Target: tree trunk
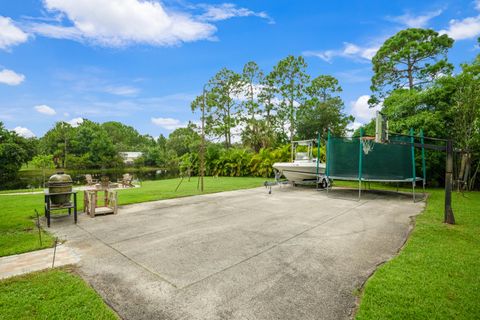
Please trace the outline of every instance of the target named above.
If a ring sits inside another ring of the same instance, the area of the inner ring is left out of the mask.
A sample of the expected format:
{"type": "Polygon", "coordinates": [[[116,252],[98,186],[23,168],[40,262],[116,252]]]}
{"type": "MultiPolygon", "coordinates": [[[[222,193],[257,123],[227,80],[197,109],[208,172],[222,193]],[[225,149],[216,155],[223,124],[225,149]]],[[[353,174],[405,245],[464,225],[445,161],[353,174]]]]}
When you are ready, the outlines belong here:
{"type": "Polygon", "coordinates": [[[464,174],[462,177],[462,182],[463,180],[465,187],[468,189],[466,190],[470,190],[468,183],[470,175],[471,167],[471,155],[469,152],[467,155],[466,153],[465,170],[464,174]]]}
{"type": "Polygon", "coordinates": [[[469,190],[471,190],[475,187],[474,186],[476,179],[478,173],[480,168],[480,159],[477,163],[477,165],[476,169],[469,182],[469,190]]]}
{"type": "Polygon", "coordinates": [[[466,155],[464,152],[462,155],[460,167],[460,171],[459,174],[458,179],[463,179],[465,170],[466,162],[466,155]]]}
{"type": "Polygon", "coordinates": [[[455,224],[455,220],[453,211],[451,205],[452,178],[453,174],[453,144],[452,140],[447,140],[446,153],[447,151],[446,160],[445,185],[445,196],[444,219],[444,223],[451,224],[455,224]]]}
{"type": "Polygon", "coordinates": [[[226,113],[227,118],[226,116],[226,148],[229,149],[231,145],[231,126],[230,109],[231,107],[228,103],[226,113]]]}
{"type": "Polygon", "coordinates": [[[413,66],[410,60],[410,58],[408,58],[407,74],[408,74],[409,89],[412,90],[414,86],[413,77],[413,66]]]}
{"type": "Polygon", "coordinates": [[[67,160],[66,161],[67,153],[67,140],[65,136],[64,151],[64,155],[63,168],[66,168],[67,160]]]}

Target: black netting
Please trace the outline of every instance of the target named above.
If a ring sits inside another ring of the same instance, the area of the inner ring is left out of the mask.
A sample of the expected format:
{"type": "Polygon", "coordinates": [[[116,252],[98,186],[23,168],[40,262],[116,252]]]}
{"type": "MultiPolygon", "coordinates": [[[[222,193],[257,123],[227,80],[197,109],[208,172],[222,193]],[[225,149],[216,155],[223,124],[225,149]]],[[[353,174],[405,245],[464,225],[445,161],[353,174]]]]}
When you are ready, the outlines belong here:
{"type": "MultiPolygon", "coordinates": [[[[328,163],[328,175],[333,177],[349,179],[359,179],[359,154],[362,153],[362,179],[369,180],[403,180],[412,179],[413,175],[412,168],[411,146],[408,144],[402,145],[391,143],[376,143],[373,141],[368,142],[373,145],[367,154],[364,150],[358,138],[345,138],[331,137],[329,142],[327,159],[328,163]]],[[[396,136],[390,136],[390,142],[409,142],[410,137],[396,136]]]]}

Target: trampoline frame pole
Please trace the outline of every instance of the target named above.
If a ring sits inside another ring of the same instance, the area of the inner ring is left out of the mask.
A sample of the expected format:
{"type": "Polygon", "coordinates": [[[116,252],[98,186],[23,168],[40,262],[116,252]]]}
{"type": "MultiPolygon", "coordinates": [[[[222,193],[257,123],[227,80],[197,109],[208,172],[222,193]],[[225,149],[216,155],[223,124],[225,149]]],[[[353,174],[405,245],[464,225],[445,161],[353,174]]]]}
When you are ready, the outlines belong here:
{"type": "Polygon", "coordinates": [[[362,128],[360,128],[359,147],[359,168],[358,172],[359,186],[359,200],[361,199],[361,195],[362,185],[361,186],[362,178],[362,160],[363,156],[362,147],[362,138],[364,134],[364,129],[362,128]]]}
{"type": "Polygon", "coordinates": [[[423,129],[420,129],[420,137],[422,146],[421,151],[422,162],[422,166],[423,192],[423,197],[425,200],[426,191],[425,193],[426,185],[426,162],[425,157],[424,138],[424,134],[423,129]]]}
{"type": "Polygon", "coordinates": [[[327,129],[327,135],[326,154],[326,169],[325,169],[327,181],[327,195],[328,195],[330,187],[331,187],[329,182],[330,182],[329,176],[330,172],[329,173],[330,169],[329,168],[330,164],[329,155],[331,147],[330,142],[331,138],[331,134],[330,129],[327,129]]]}
{"type": "Polygon", "coordinates": [[[316,187],[318,191],[319,173],[319,169],[320,151],[320,131],[318,131],[317,142],[317,153],[316,170],[316,187]]]}
{"type": "Polygon", "coordinates": [[[412,167],[412,188],[413,198],[413,202],[416,202],[415,192],[416,178],[415,158],[415,152],[414,141],[415,143],[414,136],[414,129],[412,128],[410,128],[410,135],[411,147],[412,167]]]}

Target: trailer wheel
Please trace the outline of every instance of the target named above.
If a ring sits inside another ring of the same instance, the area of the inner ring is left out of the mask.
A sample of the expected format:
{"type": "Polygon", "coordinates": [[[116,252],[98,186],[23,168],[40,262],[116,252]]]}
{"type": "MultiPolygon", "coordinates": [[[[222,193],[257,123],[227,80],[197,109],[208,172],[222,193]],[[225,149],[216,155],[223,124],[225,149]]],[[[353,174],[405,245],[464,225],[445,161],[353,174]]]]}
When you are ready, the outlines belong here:
{"type": "Polygon", "coordinates": [[[320,186],[323,190],[324,189],[328,187],[328,184],[325,178],[323,178],[320,184],[320,186]]]}

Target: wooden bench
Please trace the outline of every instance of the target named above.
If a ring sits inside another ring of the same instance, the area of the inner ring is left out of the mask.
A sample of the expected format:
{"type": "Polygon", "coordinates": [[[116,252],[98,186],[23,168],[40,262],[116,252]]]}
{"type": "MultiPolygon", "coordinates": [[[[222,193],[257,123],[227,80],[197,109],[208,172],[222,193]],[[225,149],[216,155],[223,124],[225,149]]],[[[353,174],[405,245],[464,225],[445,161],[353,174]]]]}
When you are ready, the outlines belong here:
{"type": "Polygon", "coordinates": [[[84,190],[84,210],[86,214],[93,218],[97,215],[113,214],[117,214],[118,208],[118,193],[114,190],[107,189],[99,190],[84,190]],[[99,206],[99,197],[98,193],[103,191],[104,195],[103,196],[103,206],[99,206]]]}

